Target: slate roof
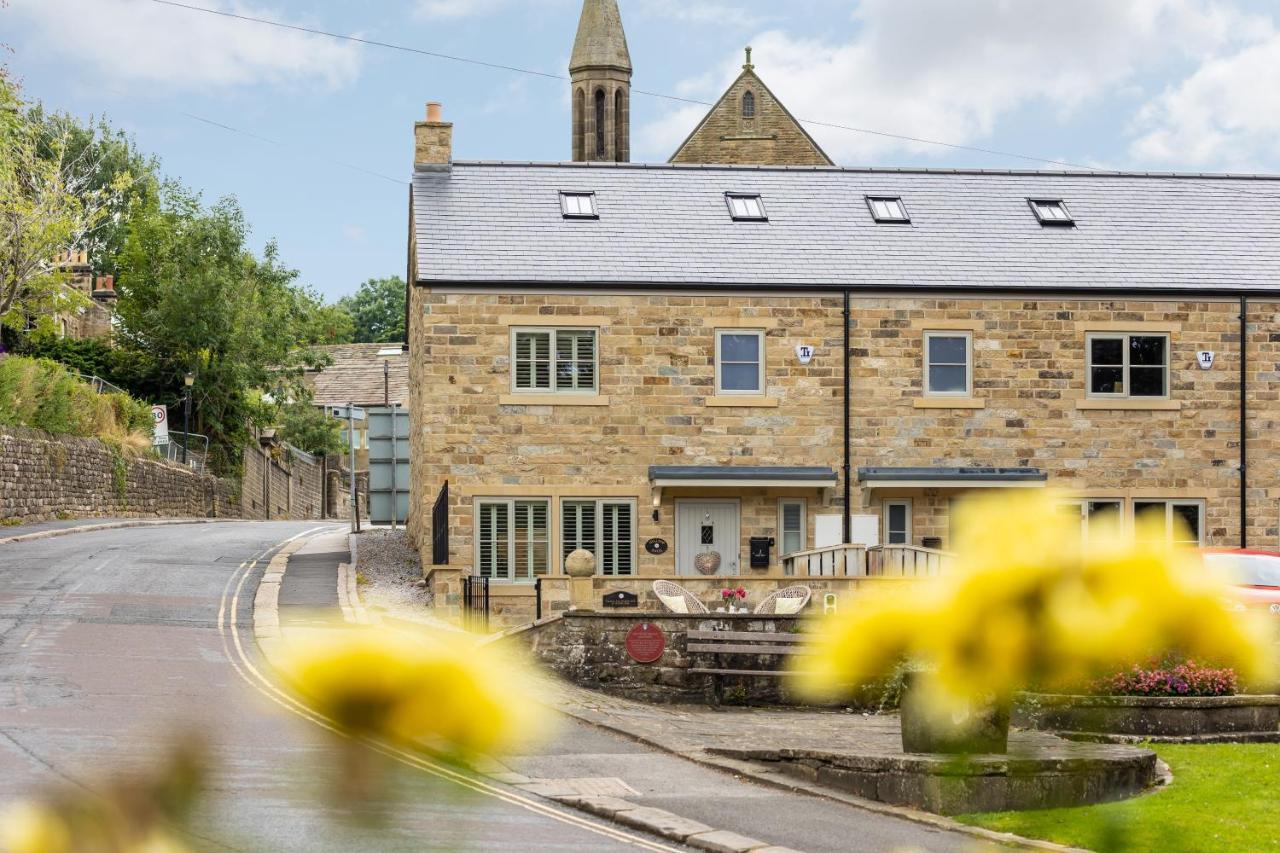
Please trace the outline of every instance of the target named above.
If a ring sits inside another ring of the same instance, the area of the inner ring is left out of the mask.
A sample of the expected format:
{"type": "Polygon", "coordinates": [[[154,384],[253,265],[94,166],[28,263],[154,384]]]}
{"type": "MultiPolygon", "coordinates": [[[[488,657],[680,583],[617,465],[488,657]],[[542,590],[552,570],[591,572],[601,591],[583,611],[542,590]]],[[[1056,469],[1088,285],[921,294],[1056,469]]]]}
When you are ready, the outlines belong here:
{"type": "Polygon", "coordinates": [[[408,384],[409,362],[408,355],[402,352],[388,357],[378,356],[379,351],[386,349],[398,349],[400,345],[395,343],[375,343],[316,346],[310,349],[328,354],[334,363],[319,372],[307,372],[306,380],[313,390],[315,405],[345,405],[350,402],[366,406],[380,406],[384,404],[384,387],[383,362],[390,361],[389,389],[391,402],[408,403],[408,384]]]}
{"type": "Polygon", "coordinates": [[[655,285],[897,288],[979,288],[1027,291],[1083,289],[1257,291],[1280,286],[1280,176],[1201,176],[1168,174],[615,164],[458,162],[449,167],[418,168],[412,181],[420,282],[617,286],[655,285]],[[725,205],[725,191],[761,193],[769,222],[732,222],[725,205]],[[863,198],[867,195],[901,195],[912,221],[906,225],[874,223],[863,198]],[[559,190],[595,191],[599,220],[565,220],[560,212],[559,190]],[[1028,198],[1064,198],[1076,227],[1042,227],[1029,207],[1028,198]]]}

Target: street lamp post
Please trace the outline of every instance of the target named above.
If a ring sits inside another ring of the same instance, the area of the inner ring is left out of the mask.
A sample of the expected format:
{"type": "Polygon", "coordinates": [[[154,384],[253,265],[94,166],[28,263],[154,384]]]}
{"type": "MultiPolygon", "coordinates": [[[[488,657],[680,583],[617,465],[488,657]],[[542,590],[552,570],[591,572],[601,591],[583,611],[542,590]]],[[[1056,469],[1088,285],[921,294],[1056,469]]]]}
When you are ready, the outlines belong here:
{"type": "Polygon", "coordinates": [[[191,396],[191,391],[195,378],[194,373],[188,371],[184,377],[184,384],[185,388],[184,397],[184,437],[182,447],[182,461],[183,465],[187,465],[188,461],[188,448],[190,436],[191,396]]]}

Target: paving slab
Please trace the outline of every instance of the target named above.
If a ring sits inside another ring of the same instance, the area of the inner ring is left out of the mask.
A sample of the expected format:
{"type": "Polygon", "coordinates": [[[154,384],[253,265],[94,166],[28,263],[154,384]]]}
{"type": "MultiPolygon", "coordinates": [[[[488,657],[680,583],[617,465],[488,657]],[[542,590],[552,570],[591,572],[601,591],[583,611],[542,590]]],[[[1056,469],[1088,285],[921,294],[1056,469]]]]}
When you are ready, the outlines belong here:
{"type": "Polygon", "coordinates": [[[685,843],[692,847],[717,853],[749,853],[769,846],[767,843],[732,832],[721,830],[711,832],[689,837],[685,843]]]}
{"type": "Polygon", "coordinates": [[[637,807],[632,809],[616,812],[613,818],[617,822],[671,839],[682,841],[691,836],[712,832],[714,828],[698,821],[682,817],[666,810],[650,807],[637,807]]]}

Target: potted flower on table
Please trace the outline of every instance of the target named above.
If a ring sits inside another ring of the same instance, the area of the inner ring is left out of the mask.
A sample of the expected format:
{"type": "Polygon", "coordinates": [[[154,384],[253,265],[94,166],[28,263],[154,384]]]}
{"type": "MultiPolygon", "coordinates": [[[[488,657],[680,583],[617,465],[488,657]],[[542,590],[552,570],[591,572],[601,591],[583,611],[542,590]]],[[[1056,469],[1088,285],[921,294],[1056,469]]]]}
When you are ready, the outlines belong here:
{"type": "Polygon", "coordinates": [[[745,613],[747,609],[745,606],[739,609],[735,606],[737,601],[744,601],[747,597],[747,591],[741,587],[734,588],[728,587],[721,590],[721,596],[728,608],[728,613],[745,613]]]}

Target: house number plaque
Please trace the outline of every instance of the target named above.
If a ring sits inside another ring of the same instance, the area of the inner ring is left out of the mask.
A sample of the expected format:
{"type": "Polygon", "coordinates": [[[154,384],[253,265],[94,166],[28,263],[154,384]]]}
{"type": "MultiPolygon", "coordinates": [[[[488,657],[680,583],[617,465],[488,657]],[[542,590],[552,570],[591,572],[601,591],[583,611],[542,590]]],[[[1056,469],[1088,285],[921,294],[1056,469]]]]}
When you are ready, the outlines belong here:
{"type": "Polygon", "coordinates": [[[634,627],[627,636],[625,642],[626,651],[631,658],[638,663],[647,664],[652,663],[660,659],[665,649],[666,641],[665,635],[659,627],[650,623],[642,623],[634,627]]]}
{"type": "Polygon", "coordinates": [[[659,538],[654,538],[647,540],[644,547],[647,553],[655,556],[665,554],[669,547],[666,540],[659,538]]]}

